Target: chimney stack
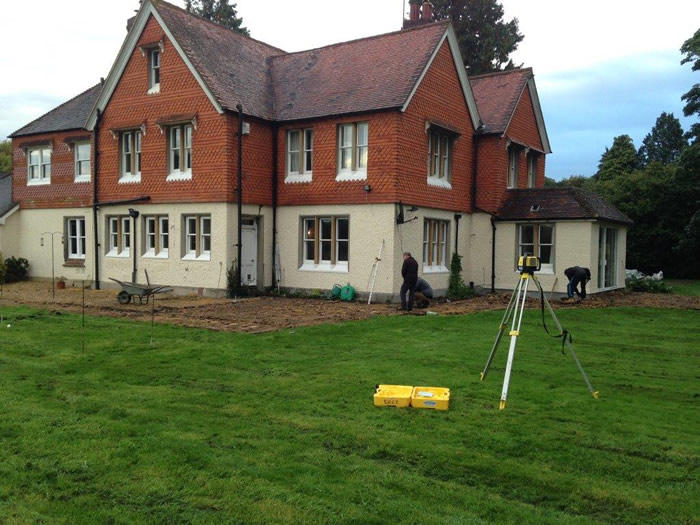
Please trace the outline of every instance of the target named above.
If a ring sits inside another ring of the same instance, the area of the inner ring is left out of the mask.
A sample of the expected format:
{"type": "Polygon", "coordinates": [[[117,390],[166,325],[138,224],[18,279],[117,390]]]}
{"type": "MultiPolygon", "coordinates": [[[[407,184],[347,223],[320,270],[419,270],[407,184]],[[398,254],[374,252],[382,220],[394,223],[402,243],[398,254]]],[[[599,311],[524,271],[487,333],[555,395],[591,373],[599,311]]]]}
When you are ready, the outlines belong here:
{"type": "Polygon", "coordinates": [[[429,23],[433,21],[433,4],[428,1],[424,1],[422,7],[421,20],[426,23],[429,23]]]}
{"type": "Polygon", "coordinates": [[[417,3],[411,3],[410,6],[410,13],[409,18],[410,22],[416,22],[419,20],[420,14],[420,5],[417,3]]]}

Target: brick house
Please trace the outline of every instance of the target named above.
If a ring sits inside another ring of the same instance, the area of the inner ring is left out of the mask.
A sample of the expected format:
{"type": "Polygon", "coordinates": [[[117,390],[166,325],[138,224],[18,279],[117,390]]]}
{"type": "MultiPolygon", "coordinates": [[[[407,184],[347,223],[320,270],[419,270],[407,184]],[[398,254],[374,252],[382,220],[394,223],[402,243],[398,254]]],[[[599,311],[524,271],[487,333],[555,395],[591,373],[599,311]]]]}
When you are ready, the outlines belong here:
{"type": "Polygon", "coordinates": [[[544,189],[545,155],[551,151],[531,69],[467,78],[451,24],[415,19],[404,30],[296,53],[287,53],[202,19],[160,0],[144,0],[135,18],[129,21],[127,36],[106,80],[15,132],[13,199],[20,206],[0,229],[0,245],[11,237],[10,252],[29,259],[33,278],[51,276],[50,262],[39,240],[44,231],[63,232],[63,276],[106,283],[108,277],[142,280],[146,268],[152,282],[201,291],[224,288],[227,268],[240,258],[243,283],[260,288],[326,289],[349,282],[363,292],[381,245],[383,254],[374,292],[389,298],[400,288],[402,253],[410,250],[420,262],[420,272],[438,292],[447,289],[451,253],[463,255],[464,278],[484,287],[513,288],[516,254],[533,250],[546,259],[543,282],[564,291],[563,269],[577,263],[608,274],[601,289],[623,286],[626,217],[598,197],[544,189]],[[607,257],[602,267],[598,264],[600,249],[607,257]],[[612,249],[598,240],[610,237],[612,249]]]}

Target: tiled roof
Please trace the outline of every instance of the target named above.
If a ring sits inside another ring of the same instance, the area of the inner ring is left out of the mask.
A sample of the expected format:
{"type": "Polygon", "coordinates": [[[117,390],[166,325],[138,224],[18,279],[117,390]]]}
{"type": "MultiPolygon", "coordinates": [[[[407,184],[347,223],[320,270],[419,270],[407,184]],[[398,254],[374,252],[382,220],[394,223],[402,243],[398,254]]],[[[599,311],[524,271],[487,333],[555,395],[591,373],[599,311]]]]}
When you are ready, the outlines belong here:
{"type": "Polygon", "coordinates": [[[276,118],[281,121],[399,107],[403,106],[447,29],[447,23],[434,23],[406,30],[338,44],[316,49],[274,57],[272,61],[276,118]]]}
{"type": "Polygon", "coordinates": [[[17,204],[12,201],[12,180],[11,173],[0,173],[0,217],[12,209],[17,204]]]}
{"type": "Polygon", "coordinates": [[[101,85],[97,84],[89,89],[57,107],[11,134],[10,137],[17,137],[27,135],[75,129],[81,129],[85,127],[87,119],[100,92],[101,85]]]}
{"type": "Polygon", "coordinates": [[[593,192],[573,187],[564,187],[560,188],[540,188],[513,190],[508,190],[506,200],[497,214],[500,220],[561,220],[590,219],[603,220],[625,224],[633,224],[632,220],[605,199],[593,192]]]}
{"type": "Polygon", "coordinates": [[[532,75],[532,68],[525,68],[469,77],[471,86],[477,105],[480,116],[484,124],[483,133],[504,133],[513,114],[525,86],[532,75]]]}
{"type": "Polygon", "coordinates": [[[238,103],[242,104],[245,113],[265,119],[274,119],[274,110],[272,84],[270,69],[270,58],[285,52],[192,14],[180,8],[159,0],[152,2],[171,33],[222,107],[234,111],[238,103]]]}

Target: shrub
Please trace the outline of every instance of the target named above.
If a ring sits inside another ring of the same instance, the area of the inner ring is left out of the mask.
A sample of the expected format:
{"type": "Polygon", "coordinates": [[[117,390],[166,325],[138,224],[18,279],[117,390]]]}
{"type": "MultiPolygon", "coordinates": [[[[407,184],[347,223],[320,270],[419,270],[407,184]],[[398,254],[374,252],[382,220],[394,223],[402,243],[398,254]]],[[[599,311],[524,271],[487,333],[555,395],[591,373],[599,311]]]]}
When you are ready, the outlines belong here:
{"type": "Polygon", "coordinates": [[[461,274],[462,271],[461,258],[457,253],[453,253],[450,266],[450,275],[447,296],[450,299],[456,300],[469,298],[474,296],[475,292],[473,288],[467,286],[462,279],[461,274]]]}
{"type": "Polygon", "coordinates": [[[229,298],[233,298],[239,295],[239,283],[237,283],[237,274],[236,261],[235,259],[227,270],[227,295],[229,298]]]}
{"type": "Polygon", "coordinates": [[[661,280],[656,280],[649,277],[636,278],[634,277],[630,277],[625,280],[626,290],[637,292],[660,293],[672,293],[672,288],[663,281],[661,280]]]}
{"type": "Polygon", "coordinates": [[[26,280],[29,266],[28,259],[11,257],[5,260],[6,269],[5,280],[6,283],[10,283],[19,281],[26,280]]]}
{"type": "Polygon", "coordinates": [[[3,259],[2,260],[2,255],[0,252],[0,284],[3,284],[5,281],[7,268],[5,263],[3,259]]]}

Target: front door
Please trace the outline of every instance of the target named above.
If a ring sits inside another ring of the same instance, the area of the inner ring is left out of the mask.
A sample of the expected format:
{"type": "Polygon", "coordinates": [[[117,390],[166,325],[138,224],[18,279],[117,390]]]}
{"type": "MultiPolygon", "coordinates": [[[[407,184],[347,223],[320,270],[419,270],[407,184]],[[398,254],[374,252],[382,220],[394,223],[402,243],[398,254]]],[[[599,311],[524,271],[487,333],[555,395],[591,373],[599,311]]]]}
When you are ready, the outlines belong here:
{"type": "Polygon", "coordinates": [[[257,226],[253,220],[250,224],[242,224],[242,251],[241,278],[243,285],[252,286],[256,286],[257,282],[257,226]]]}

